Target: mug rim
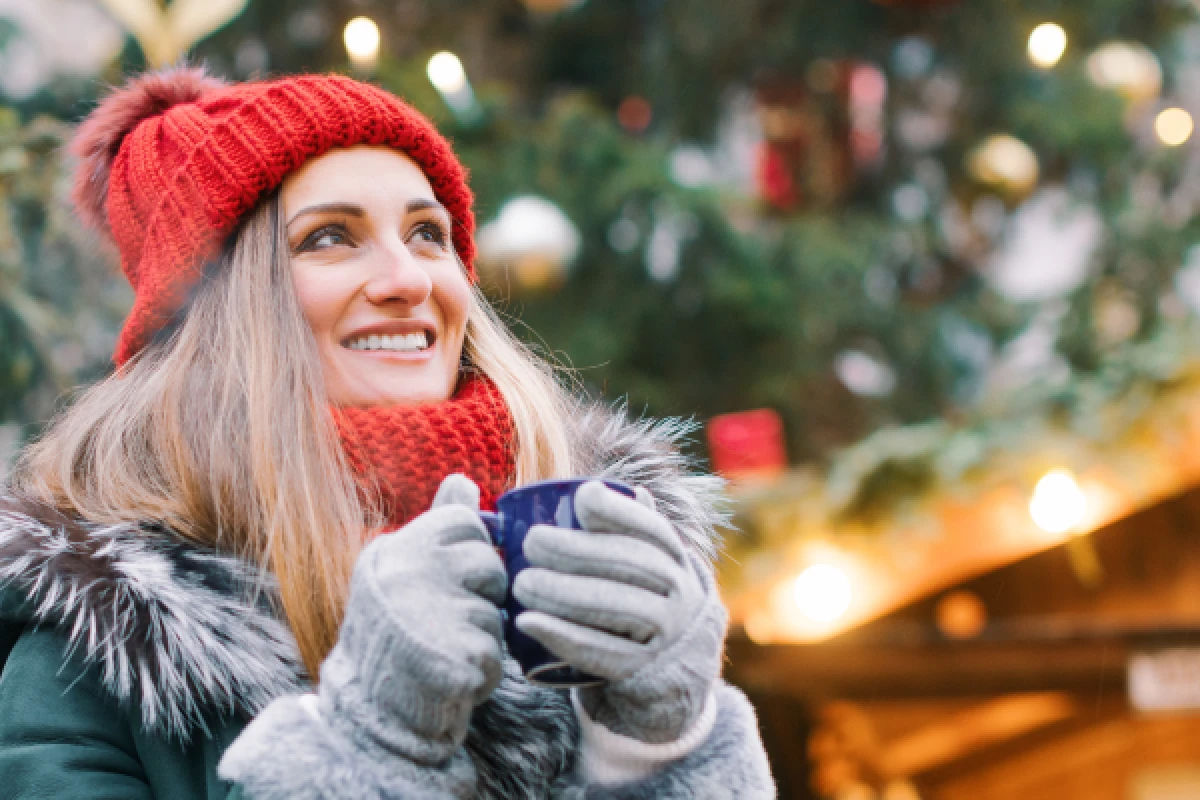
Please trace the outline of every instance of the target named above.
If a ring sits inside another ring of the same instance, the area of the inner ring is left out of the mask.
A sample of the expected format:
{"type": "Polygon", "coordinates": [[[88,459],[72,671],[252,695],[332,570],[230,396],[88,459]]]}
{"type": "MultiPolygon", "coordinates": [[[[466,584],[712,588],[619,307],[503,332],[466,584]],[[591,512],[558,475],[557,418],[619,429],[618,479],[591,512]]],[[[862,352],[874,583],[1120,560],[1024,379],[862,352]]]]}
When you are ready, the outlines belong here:
{"type": "Polygon", "coordinates": [[[610,487],[618,487],[628,491],[631,497],[634,491],[634,487],[620,480],[593,476],[589,477],[554,479],[546,479],[525,484],[507,490],[502,494],[507,494],[556,486],[576,484],[577,485],[593,481],[598,481],[610,487]]]}

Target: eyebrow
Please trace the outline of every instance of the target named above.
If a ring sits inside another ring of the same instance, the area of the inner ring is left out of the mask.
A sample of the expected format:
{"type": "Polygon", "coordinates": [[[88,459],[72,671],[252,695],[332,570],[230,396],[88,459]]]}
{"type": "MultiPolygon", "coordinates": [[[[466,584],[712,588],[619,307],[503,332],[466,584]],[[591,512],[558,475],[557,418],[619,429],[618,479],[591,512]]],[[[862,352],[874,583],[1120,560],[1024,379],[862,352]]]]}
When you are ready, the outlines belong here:
{"type": "MultiPolygon", "coordinates": [[[[290,227],[298,218],[308,215],[327,213],[339,213],[359,218],[366,216],[365,210],[360,206],[348,203],[327,203],[310,206],[300,210],[286,223],[286,227],[290,227]]],[[[444,206],[435,200],[424,198],[418,198],[408,202],[405,207],[406,213],[410,214],[429,209],[439,210],[449,215],[444,206]]]]}

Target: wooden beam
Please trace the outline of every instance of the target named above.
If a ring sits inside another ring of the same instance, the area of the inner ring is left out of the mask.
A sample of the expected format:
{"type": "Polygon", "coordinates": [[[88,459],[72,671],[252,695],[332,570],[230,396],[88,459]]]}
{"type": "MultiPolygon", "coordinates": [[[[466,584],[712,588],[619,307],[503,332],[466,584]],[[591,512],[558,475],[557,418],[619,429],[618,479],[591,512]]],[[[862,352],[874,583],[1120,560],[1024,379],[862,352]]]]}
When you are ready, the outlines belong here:
{"type": "Polygon", "coordinates": [[[1072,691],[1092,693],[1125,692],[1127,662],[1133,651],[1178,645],[1200,646],[1200,632],[1193,629],[1131,635],[1105,634],[1045,637],[1038,639],[963,642],[918,640],[903,644],[881,642],[831,643],[820,645],[755,645],[743,637],[730,638],[728,678],[739,685],[813,701],[836,698],[973,697],[1035,691],[1072,691]]]}
{"type": "Polygon", "coordinates": [[[882,748],[881,767],[885,774],[900,777],[914,777],[949,764],[992,746],[1009,741],[1070,718],[1078,712],[1077,702],[1069,695],[1060,691],[1009,695],[994,699],[954,714],[886,743],[882,748]]]}

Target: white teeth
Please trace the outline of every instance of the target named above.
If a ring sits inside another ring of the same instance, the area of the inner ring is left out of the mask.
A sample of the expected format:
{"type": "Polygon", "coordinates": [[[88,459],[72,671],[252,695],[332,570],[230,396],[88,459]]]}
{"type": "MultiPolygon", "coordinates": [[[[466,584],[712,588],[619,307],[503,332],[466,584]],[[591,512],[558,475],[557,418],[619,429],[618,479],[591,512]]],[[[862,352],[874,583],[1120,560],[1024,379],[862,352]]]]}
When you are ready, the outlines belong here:
{"type": "Polygon", "coordinates": [[[414,352],[426,349],[429,345],[427,332],[417,332],[409,334],[383,335],[373,335],[366,337],[361,337],[352,341],[347,345],[350,350],[382,350],[402,352],[414,352]]]}

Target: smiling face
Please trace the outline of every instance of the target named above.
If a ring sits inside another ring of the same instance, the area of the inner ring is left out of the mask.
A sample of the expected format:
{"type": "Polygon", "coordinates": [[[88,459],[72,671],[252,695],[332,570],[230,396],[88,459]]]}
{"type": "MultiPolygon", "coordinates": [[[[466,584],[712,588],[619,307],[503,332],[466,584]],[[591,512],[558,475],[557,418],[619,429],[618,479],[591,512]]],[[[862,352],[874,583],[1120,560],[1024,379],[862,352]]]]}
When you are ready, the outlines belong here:
{"type": "Polygon", "coordinates": [[[302,310],[315,337],[330,399],[337,406],[409,405],[447,400],[455,390],[471,294],[467,278],[452,249],[450,216],[437,200],[425,175],[407,155],[387,148],[361,146],[329,152],[306,163],[283,183],[281,195],[295,288],[302,310]]]}

